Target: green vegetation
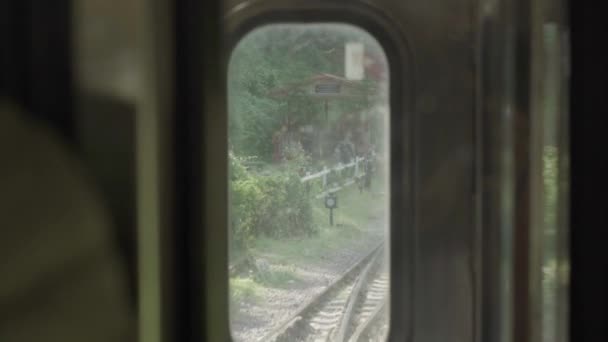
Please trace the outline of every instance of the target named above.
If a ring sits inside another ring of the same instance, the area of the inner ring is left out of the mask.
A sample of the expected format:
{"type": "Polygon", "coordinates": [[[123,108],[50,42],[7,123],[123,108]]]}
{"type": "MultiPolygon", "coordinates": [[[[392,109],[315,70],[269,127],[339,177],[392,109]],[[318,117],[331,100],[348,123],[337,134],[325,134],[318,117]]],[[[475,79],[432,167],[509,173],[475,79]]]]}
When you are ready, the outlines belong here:
{"type": "MultiPolygon", "coordinates": [[[[337,154],[345,162],[370,151],[373,144],[380,150],[383,125],[382,110],[373,108],[381,102],[378,82],[383,82],[379,66],[374,77],[350,83],[339,78],[344,75],[344,47],[347,42],[363,42],[367,64],[378,65],[384,63],[382,50],[375,40],[365,33],[347,25],[274,25],[257,29],[248,35],[237,45],[230,59],[228,83],[229,139],[229,200],[230,212],[229,251],[231,261],[243,260],[243,267],[237,267],[239,276],[230,278],[231,300],[256,300],[265,289],[285,287],[302,282],[293,266],[305,261],[311,263],[324,261],[332,251],[342,249],[366,238],[371,220],[383,215],[384,199],[366,191],[361,193],[355,183],[338,192],[338,208],[334,212],[334,226],[329,226],[327,210],[322,199],[314,197],[324,190],[319,180],[303,183],[300,178],[307,172],[313,172],[336,165],[337,154]],[[300,85],[322,74],[331,74],[331,80],[339,79],[345,87],[357,87],[349,97],[328,100],[311,97],[300,85]]],[[[327,174],[327,185],[341,185],[353,177],[354,168],[327,174]]]]}
{"type": "Polygon", "coordinates": [[[381,216],[385,206],[383,202],[384,198],[378,198],[370,192],[365,192],[360,193],[356,186],[350,186],[338,193],[339,208],[334,211],[335,226],[330,226],[328,220],[328,211],[324,206],[322,199],[315,199],[313,203],[313,212],[314,224],[319,228],[316,235],[304,238],[282,239],[263,237],[256,240],[252,247],[252,253],[266,257],[274,261],[289,264],[297,264],[305,260],[310,263],[321,262],[326,258],[328,252],[343,248],[365,237],[371,221],[381,216]]]}
{"type": "Polygon", "coordinates": [[[286,287],[288,284],[293,283],[299,282],[300,280],[297,276],[292,266],[290,267],[284,267],[284,269],[264,270],[259,271],[255,274],[254,279],[258,283],[267,287],[282,288],[286,287]]]}
{"type": "Polygon", "coordinates": [[[339,201],[339,207],[335,212],[335,226],[330,226],[328,220],[328,212],[320,198],[312,200],[313,220],[317,230],[315,235],[303,237],[281,238],[261,236],[252,241],[248,254],[258,258],[262,258],[272,262],[273,267],[258,267],[252,264],[249,275],[230,278],[230,286],[231,300],[235,302],[248,301],[259,301],[266,288],[284,288],[302,281],[298,276],[294,266],[305,262],[309,264],[324,263],[328,255],[331,251],[343,249],[366,237],[367,231],[374,220],[384,215],[385,206],[383,202],[385,198],[366,191],[360,193],[356,186],[349,186],[338,193],[339,201]]]}
{"type": "MultiPolygon", "coordinates": [[[[344,75],[345,44],[350,41],[363,43],[368,64],[377,65],[384,63],[382,49],[369,34],[347,25],[289,25],[268,26],[257,29],[241,40],[231,56],[229,65],[228,94],[230,161],[230,205],[231,211],[230,248],[232,253],[246,256],[257,238],[296,238],[311,237],[319,234],[319,226],[314,218],[312,195],[320,192],[319,184],[304,184],[299,181],[304,172],[333,165],[338,141],[357,140],[359,151],[369,147],[371,137],[378,135],[382,119],[372,108],[382,96],[377,90],[382,68],[376,70],[373,78],[367,78],[357,83],[357,96],[332,99],[329,110],[326,100],[310,97],[304,89],[293,86],[321,74],[344,75]],[[273,96],[279,88],[281,96],[273,96]]],[[[353,170],[328,174],[328,182],[340,184],[349,177],[353,170]]],[[[351,148],[349,153],[357,153],[351,148]]]]}
{"type": "Polygon", "coordinates": [[[255,300],[259,298],[263,290],[261,286],[252,279],[250,278],[234,277],[229,280],[230,295],[230,299],[235,302],[239,302],[249,300],[255,300]]]}
{"type": "Polygon", "coordinates": [[[254,239],[262,236],[278,238],[285,238],[297,236],[311,236],[317,231],[312,219],[312,208],[309,194],[297,173],[293,169],[277,170],[269,174],[257,174],[246,170],[239,159],[231,154],[230,159],[231,179],[230,183],[231,231],[231,249],[248,249],[254,239]]]}
{"type": "MultiPolygon", "coordinates": [[[[273,136],[285,125],[309,125],[317,127],[321,124],[326,125],[324,102],[306,95],[304,91],[295,91],[286,97],[278,98],[269,96],[270,91],[304,81],[315,75],[326,73],[340,76],[344,76],[344,46],[347,41],[357,41],[363,43],[367,54],[379,63],[383,63],[382,49],[372,37],[357,29],[343,25],[325,25],[303,26],[290,24],[266,26],[255,30],[240,41],[230,58],[228,84],[229,138],[232,149],[238,156],[256,156],[259,160],[270,162],[273,154],[273,136]]],[[[332,100],[328,110],[328,120],[335,123],[339,116],[349,112],[361,120],[361,112],[370,108],[377,95],[373,90],[377,88],[376,80],[366,79],[360,83],[367,95],[357,98],[350,98],[346,100],[332,100]]],[[[378,128],[378,124],[370,123],[370,127],[378,128]]]]}

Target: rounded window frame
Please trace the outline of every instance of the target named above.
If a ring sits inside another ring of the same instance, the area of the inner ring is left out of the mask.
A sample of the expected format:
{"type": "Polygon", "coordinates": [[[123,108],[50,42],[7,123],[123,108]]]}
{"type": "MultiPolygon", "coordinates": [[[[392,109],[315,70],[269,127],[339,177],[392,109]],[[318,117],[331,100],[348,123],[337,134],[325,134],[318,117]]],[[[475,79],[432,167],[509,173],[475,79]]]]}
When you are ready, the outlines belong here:
{"type": "MultiPolygon", "coordinates": [[[[414,289],[416,239],[415,218],[415,169],[406,167],[414,160],[415,138],[414,92],[416,81],[413,55],[402,25],[391,18],[389,8],[359,0],[346,3],[334,0],[299,0],[286,2],[278,0],[243,1],[228,10],[223,18],[226,30],[225,44],[222,48],[222,86],[227,90],[228,67],[232,53],[242,39],[258,28],[275,24],[330,23],[351,25],[365,32],[375,39],[384,51],[389,70],[389,93],[390,115],[389,122],[390,142],[390,219],[389,223],[391,291],[389,321],[394,322],[394,317],[400,317],[400,325],[390,324],[387,341],[410,340],[413,335],[414,289]]],[[[222,340],[232,341],[229,312],[225,311],[226,315],[222,314],[222,340]]],[[[225,253],[218,258],[228,267],[227,240],[225,240],[225,253]]],[[[206,277],[206,288],[214,287],[212,277],[206,277]]],[[[224,299],[228,303],[228,288],[224,299]]],[[[226,139],[229,134],[225,126],[226,139]]],[[[224,115],[228,116],[227,107],[224,115]]],[[[226,218],[228,212],[226,203],[226,218]]],[[[226,190],[228,185],[226,178],[226,190]]]]}

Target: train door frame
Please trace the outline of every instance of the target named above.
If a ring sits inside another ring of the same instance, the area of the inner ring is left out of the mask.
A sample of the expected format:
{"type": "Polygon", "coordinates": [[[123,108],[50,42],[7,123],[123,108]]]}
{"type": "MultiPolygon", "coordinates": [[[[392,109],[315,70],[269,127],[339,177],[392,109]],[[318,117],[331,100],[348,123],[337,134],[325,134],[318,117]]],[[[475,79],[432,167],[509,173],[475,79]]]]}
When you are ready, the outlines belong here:
{"type": "MultiPolygon", "coordinates": [[[[400,317],[399,323],[393,319],[394,324],[389,329],[389,340],[410,340],[412,335],[413,288],[415,243],[414,190],[414,172],[405,167],[413,159],[414,141],[413,89],[416,82],[413,58],[402,23],[398,23],[383,9],[362,1],[354,1],[348,4],[338,1],[292,1],[287,4],[281,1],[250,2],[242,7],[238,6],[228,11],[226,18],[227,43],[223,51],[227,54],[222,58],[226,62],[222,68],[223,74],[227,76],[227,66],[230,54],[240,40],[256,28],[277,23],[285,24],[294,23],[319,23],[330,22],[350,25],[366,31],[377,40],[384,50],[390,72],[390,99],[391,113],[390,117],[391,155],[390,179],[391,189],[390,241],[391,267],[391,294],[390,317],[400,317]]],[[[215,286],[207,282],[208,287],[215,286]]],[[[223,143],[228,142],[225,136],[223,143]]]]}
{"type": "MultiPolygon", "coordinates": [[[[572,325],[571,336],[580,336],[589,337],[589,333],[585,329],[590,323],[583,324],[579,321],[593,322],[594,337],[601,340],[602,333],[600,327],[602,323],[601,314],[602,310],[596,304],[590,313],[582,303],[588,304],[593,296],[600,293],[600,288],[589,285],[593,282],[591,267],[582,266],[586,264],[601,265],[599,260],[594,258],[597,254],[606,256],[605,252],[600,253],[599,234],[588,228],[603,210],[600,206],[600,184],[591,180],[600,178],[599,168],[594,170],[592,158],[586,151],[594,146],[591,138],[601,136],[601,126],[592,124],[598,116],[588,121],[592,117],[590,108],[584,108],[581,91],[590,82],[585,82],[584,77],[592,77],[591,71],[583,74],[580,68],[583,62],[582,42],[594,32],[582,30],[582,23],[573,21],[572,38],[574,72],[570,90],[575,95],[571,103],[572,121],[572,164],[571,223],[572,280],[572,284],[570,300],[572,307],[569,318],[572,325]],[[581,176],[589,174],[596,176],[584,178],[581,176]],[[594,131],[598,134],[587,134],[594,131]]],[[[195,70],[201,71],[201,64],[206,66],[210,82],[206,81],[209,86],[216,86],[222,76],[213,70],[221,58],[217,52],[220,48],[218,37],[221,31],[221,3],[217,1],[208,1],[203,5],[191,0],[175,1],[174,9],[176,14],[168,14],[185,33],[190,27],[189,38],[182,37],[176,48],[180,57],[176,61],[177,66],[181,65],[182,75],[176,78],[178,91],[187,92],[192,100],[201,94],[196,92],[201,89],[202,85],[196,85],[196,91],[188,91],[187,80],[196,84],[201,80],[189,79],[183,66],[192,63],[199,64],[195,70]],[[189,47],[206,57],[197,62],[186,53],[189,47]],[[200,22],[205,12],[205,24],[200,22]],[[205,30],[196,31],[202,27],[205,30]]],[[[196,329],[199,337],[203,336],[208,326],[216,322],[211,317],[211,311],[199,312],[198,318],[190,318],[188,323],[181,322],[182,336],[187,336],[191,330],[196,329]]],[[[187,259],[193,257],[183,248],[193,242],[182,236],[181,243],[174,244],[174,248],[183,254],[176,259],[187,259]]],[[[581,8],[591,8],[586,2],[570,3],[571,15],[581,15],[581,8]]],[[[204,296],[193,297],[183,294],[174,301],[204,302],[204,296]]],[[[170,262],[168,268],[175,267],[174,273],[188,272],[188,268],[179,262],[170,262]]],[[[174,234],[187,236],[187,227],[177,226],[174,234]]],[[[594,72],[595,86],[599,88],[601,84],[599,80],[600,74],[594,72]]],[[[178,281],[188,282],[187,278],[177,277],[178,281]]],[[[596,10],[595,17],[600,21],[599,14],[596,10]]],[[[586,52],[591,42],[586,41],[586,52]]],[[[197,137],[184,138],[196,141],[197,137]]],[[[186,308],[190,304],[185,304],[181,308],[186,308]]],[[[198,268],[191,272],[200,272],[198,268]]],[[[172,31],[177,41],[177,34],[172,31]]],[[[165,48],[173,46],[168,43],[165,48]]],[[[188,152],[175,151],[184,154],[188,152]]],[[[214,104],[221,107],[221,103],[214,104]]]]}
{"type": "MultiPolygon", "coordinates": [[[[220,25],[212,14],[204,25],[198,20],[203,9],[208,13],[218,13],[217,3],[202,3],[194,1],[178,1],[175,5],[175,113],[172,124],[174,131],[171,150],[174,155],[172,221],[171,235],[173,240],[167,248],[173,259],[163,273],[163,278],[171,278],[173,291],[164,292],[172,297],[173,309],[168,335],[183,341],[222,340],[229,338],[227,303],[227,277],[226,248],[219,241],[226,241],[227,214],[226,133],[217,127],[226,127],[225,104],[225,65],[217,69],[220,47],[217,33],[221,32],[220,25]]],[[[319,21],[319,16],[342,21],[349,17],[342,8],[333,7],[333,12],[327,13],[323,10],[309,10],[304,17],[294,16],[294,12],[277,12],[269,15],[265,20],[287,21],[291,18],[301,20],[309,15],[309,21],[319,21]]],[[[363,12],[350,14],[354,25],[370,16],[367,7],[363,12]]],[[[394,248],[398,260],[408,260],[402,249],[394,248]]],[[[404,96],[393,96],[393,102],[396,108],[408,108],[395,101],[402,100],[404,96]]],[[[404,125],[394,114],[393,132],[404,125]]],[[[408,154],[404,147],[392,149],[393,155],[408,154]]],[[[399,81],[391,81],[391,94],[397,94],[399,81]]],[[[400,178],[400,184],[412,184],[404,178],[400,178]]],[[[397,312],[408,306],[392,306],[397,312]]],[[[398,175],[406,175],[405,170],[396,169],[398,175]]],[[[393,286],[407,286],[407,283],[397,282],[393,286]]],[[[368,19],[368,25],[381,26],[368,19]]],[[[406,198],[400,198],[398,203],[406,204],[406,198]]],[[[385,35],[383,27],[377,35],[385,35]]],[[[256,23],[263,17],[254,16],[256,23]]],[[[407,302],[408,298],[404,295],[403,300],[407,302]]],[[[399,233],[394,233],[394,237],[399,237],[399,233]]],[[[399,70],[395,63],[394,70],[399,70]]]]}

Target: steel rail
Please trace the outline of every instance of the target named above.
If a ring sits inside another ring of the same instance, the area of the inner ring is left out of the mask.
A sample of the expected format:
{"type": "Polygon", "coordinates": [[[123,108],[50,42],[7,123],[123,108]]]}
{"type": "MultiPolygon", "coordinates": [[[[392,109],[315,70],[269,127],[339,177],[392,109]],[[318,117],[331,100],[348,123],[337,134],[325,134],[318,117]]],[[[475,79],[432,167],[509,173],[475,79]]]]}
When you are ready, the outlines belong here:
{"type": "Polygon", "coordinates": [[[326,298],[330,298],[334,291],[347,283],[363,266],[372,261],[377,252],[383,247],[385,241],[381,242],[368,253],[363,256],[349,267],[346,271],[331,283],[327,288],[304,303],[282,324],[271,331],[259,340],[259,342],[274,341],[278,340],[305,317],[309,315],[314,309],[324,302],[328,302],[326,298]]]}

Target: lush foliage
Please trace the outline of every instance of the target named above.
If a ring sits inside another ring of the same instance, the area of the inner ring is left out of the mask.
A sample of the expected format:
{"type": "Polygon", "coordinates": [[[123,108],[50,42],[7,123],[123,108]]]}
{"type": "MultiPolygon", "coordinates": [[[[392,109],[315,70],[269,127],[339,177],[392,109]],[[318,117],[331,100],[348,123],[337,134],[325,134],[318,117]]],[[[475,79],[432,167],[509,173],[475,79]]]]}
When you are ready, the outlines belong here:
{"type": "Polygon", "coordinates": [[[241,159],[230,153],[230,161],[231,179],[230,183],[231,233],[231,242],[235,248],[247,248],[256,237],[263,236],[279,238],[310,235],[315,233],[312,217],[312,210],[310,197],[305,185],[300,182],[300,178],[294,167],[283,170],[276,170],[271,174],[258,174],[249,171],[244,167],[241,159]]]}
{"type": "MultiPolygon", "coordinates": [[[[229,135],[232,148],[239,155],[254,155],[264,160],[270,160],[273,152],[272,140],[273,134],[278,131],[287,118],[302,125],[318,123],[325,119],[323,102],[301,94],[293,94],[287,98],[273,99],[267,95],[273,89],[302,81],[320,73],[326,73],[344,76],[344,46],[347,41],[359,41],[365,44],[366,50],[381,54],[379,45],[369,36],[361,31],[348,26],[340,25],[303,26],[297,25],[275,25],[257,29],[248,35],[237,45],[230,59],[228,85],[229,135]]],[[[370,107],[373,100],[370,96],[356,99],[331,101],[328,110],[330,121],[344,113],[351,112],[357,113],[370,107]]],[[[376,86],[372,80],[365,80],[363,84],[369,95],[376,86]]]]}
{"type": "MultiPolygon", "coordinates": [[[[360,83],[364,95],[346,100],[333,100],[328,104],[296,90],[284,97],[274,98],[269,94],[278,88],[300,82],[322,73],[344,76],[344,48],[346,42],[358,41],[363,43],[367,52],[382,56],[381,48],[368,34],[346,25],[273,25],[257,29],[243,38],[234,50],[229,62],[228,95],[230,153],[230,170],[231,246],[246,251],[257,237],[279,238],[305,236],[316,233],[310,195],[318,193],[318,184],[301,183],[300,178],[313,164],[317,168],[327,164],[328,153],[314,161],[305,151],[299,139],[285,139],[288,143],[277,144],[282,133],[286,123],[301,127],[323,127],[324,140],[322,149],[332,151],[336,142],[325,130],[345,135],[346,120],[361,127],[362,115],[375,116],[372,108],[377,101],[376,81],[366,79],[360,83]],[[279,149],[282,162],[270,164],[271,160],[279,154],[275,151],[279,149]],[[251,165],[265,165],[260,171],[251,165]]],[[[329,183],[340,182],[345,178],[344,174],[332,173],[328,178],[329,183]]],[[[378,125],[370,124],[372,131],[378,125]]],[[[308,145],[308,152],[313,149],[308,145]]]]}

